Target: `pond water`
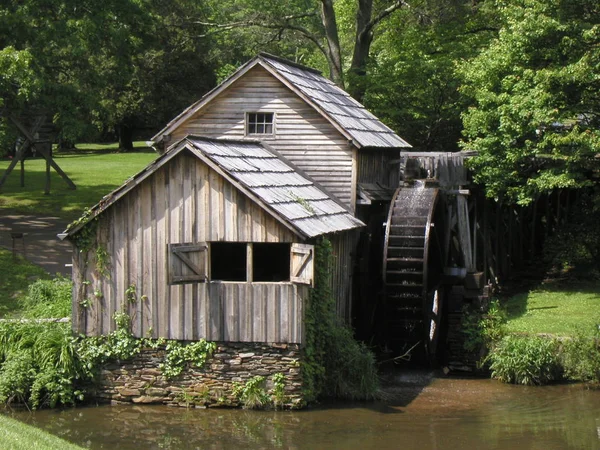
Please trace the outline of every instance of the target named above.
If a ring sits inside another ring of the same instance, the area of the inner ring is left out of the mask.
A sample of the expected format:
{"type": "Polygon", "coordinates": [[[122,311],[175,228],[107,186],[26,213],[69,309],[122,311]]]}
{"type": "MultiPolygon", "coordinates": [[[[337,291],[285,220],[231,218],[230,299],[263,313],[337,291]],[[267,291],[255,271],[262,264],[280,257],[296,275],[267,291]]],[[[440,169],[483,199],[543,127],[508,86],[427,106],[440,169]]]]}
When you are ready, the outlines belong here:
{"type": "Polygon", "coordinates": [[[542,387],[511,386],[484,379],[436,378],[425,372],[407,372],[401,375],[395,375],[386,400],[374,403],[346,403],[322,406],[302,411],[273,412],[220,409],[190,409],[155,406],[113,406],[83,407],[59,411],[48,410],[31,413],[24,411],[5,412],[20,420],[46,430],[81,446],[96,449],[222,449],[245,448],[342,449],[503,449],[559,450],[568,449],[600,449],[600,390],[590,390],[581,385],[565,385],[542,387]]]}

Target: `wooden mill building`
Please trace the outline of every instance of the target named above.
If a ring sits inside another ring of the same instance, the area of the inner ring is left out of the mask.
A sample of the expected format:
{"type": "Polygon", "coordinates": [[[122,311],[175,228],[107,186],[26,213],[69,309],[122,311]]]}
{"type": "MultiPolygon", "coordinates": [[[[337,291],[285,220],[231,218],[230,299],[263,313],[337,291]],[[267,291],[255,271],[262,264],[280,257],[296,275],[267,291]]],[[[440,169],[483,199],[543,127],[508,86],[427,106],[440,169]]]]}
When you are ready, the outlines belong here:
{"type": "Polygon", "coordinates": [[[152,139],[161,157],[98,203],[87,217],[64,235],[75,243],[82,230],[92,224],[95,248],[86,252],[74,247],[74,330],[89,335],[104,334],[114,329],[112,314],[125,309],[133,319],[134,335],[189,340],[203,338],[222,342],[303,343],[303,309],[312,281],[312,245],[316,237],[325,236],[334,244],[333,285],[339,316],[350,320],[354,269],[360,234],[370,219],[369,210],[392,198],[390,189],[398,185],[398,166],[391,163],[408,144],[337,86],[314,70],[263,53],[240,68],[230,78],[180,114],[152,139]],[[98,268],[97,247],[107,253],[109,262],[105,267],[98,268]]]}

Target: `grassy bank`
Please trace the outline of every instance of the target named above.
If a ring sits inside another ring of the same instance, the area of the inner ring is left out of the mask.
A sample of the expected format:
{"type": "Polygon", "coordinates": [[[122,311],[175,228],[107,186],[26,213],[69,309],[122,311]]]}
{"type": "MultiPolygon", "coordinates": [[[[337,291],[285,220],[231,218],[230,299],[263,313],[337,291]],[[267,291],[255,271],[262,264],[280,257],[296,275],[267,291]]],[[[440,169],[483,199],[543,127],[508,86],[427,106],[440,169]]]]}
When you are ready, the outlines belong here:
{"type": "MultiPolygon", "coordinates": [[[[47,215],[58,216],[70,221],[79,217],[84,208],[94,205],[105,195],[120,185],[129,177],[138,172],[158,156],[154,151],[145,147],[129,153],[113,153],[115,144],[81,144],[76,151],[55,154],[55,161],[76,185],[77,190],[70,190],[60,176],[52,169],[51,174],[51,195],[44,195],[45,179],[45,160],[41,158],[27,159],[25,165],[25,188],[20,188],[20,173],[19,166],[16,167],[0,190],[0,207],[24,214],[47,215]]],[[[0,174],[3,174],[10,164],[10,159],[0,160],[0,174]]]]}
{"type": "Polygon", "coordinates": [[[0,448],[4,449],[19,450],[24,450],[39,449],[50,450],[54,449],[61,450],[79,450],[83,448],[80,447],[37,428],[30,426],[4,415],[0,414],[0,448]]]}
{"type": "Polygon", "coordinates": [[[507,315],[506,332],[511,333],[526,334],[530,335],[545,334],[562,337],[571,337],[581,334],[592,336],[596,327],[600,322],[600,283],[586,281],[575,284],[563,285],[556,283],[543,284],[540,288],[531,291],[518,294],[508,299],[505,304],[507,315]]]}

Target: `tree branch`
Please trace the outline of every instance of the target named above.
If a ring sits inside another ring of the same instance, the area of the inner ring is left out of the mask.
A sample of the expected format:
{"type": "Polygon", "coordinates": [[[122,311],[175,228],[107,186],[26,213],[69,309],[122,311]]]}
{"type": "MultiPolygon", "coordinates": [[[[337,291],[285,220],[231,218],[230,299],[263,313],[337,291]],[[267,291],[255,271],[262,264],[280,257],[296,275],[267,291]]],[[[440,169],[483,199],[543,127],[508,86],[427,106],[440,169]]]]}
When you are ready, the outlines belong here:
{"type": "Polygon", "coordinates": [[[403,6],[405,6],[408,8],[412,8],[409,4],[402,0],[397,0],[391,5],[382,11],[368,23],[365,27],[360,33],[363,34],[370,33],[374,27],[391,14],[395,11],[399,9],[403,6]]]}
{"type": "Polygon", "coordinates": [[[307,39],[314,43],[323,54],[327,56],[327,50],[317,34],[311,32],[305,27],[291,23],[291,21],[305,18],[314,17],[318,15],[317,11],[285,16],[281,18],[281,22],[271,22],[263,20],[253,19],[241,21],[225,23],[225,24],[215,22],[195,21],[189,22],[195,25],[199,25],[214,29],[195,37],[204,38],[214,34],[229,31],[238,28],[245,28],[256,27],[277,30],[281,33],[287,30],[297,32],[307,39]]]}

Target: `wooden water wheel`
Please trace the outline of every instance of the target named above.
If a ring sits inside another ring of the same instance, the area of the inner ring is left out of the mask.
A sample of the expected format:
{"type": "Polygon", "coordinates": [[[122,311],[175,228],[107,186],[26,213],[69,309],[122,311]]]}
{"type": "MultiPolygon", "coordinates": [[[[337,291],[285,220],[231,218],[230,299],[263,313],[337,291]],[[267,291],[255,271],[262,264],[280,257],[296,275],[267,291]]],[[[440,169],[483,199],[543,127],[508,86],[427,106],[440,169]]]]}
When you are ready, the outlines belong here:
{"type": "Polygon", "coordinates": [[[386,225],[383,264],[383,278],[385,293],[385,334],[388,347],[397,354],[407,353],[425,355],[432,359],[435,355],[440,326],[442,295],[439,285],[441,269],[441,261],[439,241],[435,222],[441,215],[435,211],[439,196],[437,188],[422,187],[402,187],[397,189],[392,199],[386,225]]]}

